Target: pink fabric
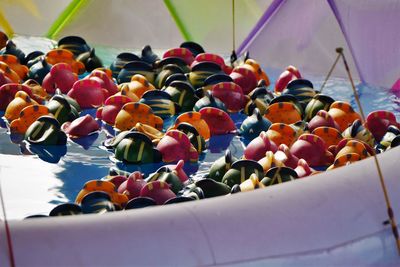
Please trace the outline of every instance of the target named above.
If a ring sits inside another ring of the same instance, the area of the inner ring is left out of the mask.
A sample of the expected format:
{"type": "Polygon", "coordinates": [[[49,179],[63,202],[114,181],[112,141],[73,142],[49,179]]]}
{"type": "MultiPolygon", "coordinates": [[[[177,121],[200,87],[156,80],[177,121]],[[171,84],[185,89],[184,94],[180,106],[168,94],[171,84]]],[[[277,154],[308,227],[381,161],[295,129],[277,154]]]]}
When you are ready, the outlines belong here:
{"type": "Polygon", "coordinates": [[[396,80],[400,78],[400,33],[399,29],[400,23],[400,2],[395,0],[386,0],[382,1],[368,0],[347,1],[345,0],[328,0],[336,15],[346,38],[350,46],[362,80],[370,84],[381,85],[390,88],[396,80]]]}
{"type": "Polygon", "coordinates": [[[392,91],[395,92],[400,92],[400,77],[393,85],[391,88],[392,91]]]}
{"type": "MultiPolygon", "coordinates": [[[[273,10],[267,10],[269,17],[263,16],[264,21],[260,21],[252,31],[253,36],[246,39],[247,43],[242,44],[240,52],[249,51],[251,57],[256,58],[264,67],[271,67],[282,71],[289,65],[295,65],[306,78],[309,74],[325,76],[333,63],[337,55],[335,51],[336,47],[343,47],[351,68],[353,74],[357,80],[357,71],[350,55],[350,50],[333,12],[327,1],[315,0],[303,0],[289,1],[285,1],[277,2],[273,10]]],[[[344,67],[338,65],[333,75],[340,77],[347,77],[344,67]]]]}
{"type": "MultiPolygon", "coordinates": [[[[400,1],[394,0],[350,0],[301,0],[291,1],[283,0],[274,2],[274,7],[267,10],[259,22],[239,49],[238,53],[250,52],[250,56],[254,57],[266,67],[271,67],[283,70],[289,64],[294,65],[307,74],[326,75],[336,56],[335,47],[342,47],[349,62],[351,71],[354,77],[370,84],[383,86],[389,88],[400,78],[400,32],[398,28],[400,24],[400,1]]],[[[347,77],[343,66],[340,62],[333,75],[340,77],[347,77]]]]}

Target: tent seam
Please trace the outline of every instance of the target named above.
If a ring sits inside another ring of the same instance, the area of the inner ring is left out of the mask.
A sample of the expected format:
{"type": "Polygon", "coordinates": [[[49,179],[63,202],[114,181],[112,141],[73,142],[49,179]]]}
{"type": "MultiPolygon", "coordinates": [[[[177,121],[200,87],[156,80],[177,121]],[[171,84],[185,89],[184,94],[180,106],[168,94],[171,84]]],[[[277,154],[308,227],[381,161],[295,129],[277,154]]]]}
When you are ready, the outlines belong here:
{"type": "Polygon", "coordinates": [[[339,25],[341,31],[343,35],[350,50],[350,53],[353,59],[358,73],[361,81],[364,82],[366,82],[363,76],[363,74],[360,70],[359,64],[357,59],[354,53],[354,48],[353,50],[352,46],[351,42],[350,42],[345,30],[344,31],[344,26],[340,15],[336,5],[333,0],[327,0],[329,6],[330,6],[333,13],[339,25]]]}

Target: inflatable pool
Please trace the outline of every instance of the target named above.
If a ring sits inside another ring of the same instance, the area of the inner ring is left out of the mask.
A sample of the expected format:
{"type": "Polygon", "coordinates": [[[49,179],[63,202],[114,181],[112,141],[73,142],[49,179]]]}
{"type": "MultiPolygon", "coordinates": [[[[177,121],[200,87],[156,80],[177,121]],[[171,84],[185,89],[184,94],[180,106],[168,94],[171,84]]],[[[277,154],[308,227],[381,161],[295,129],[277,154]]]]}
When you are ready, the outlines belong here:
{"type": "MultiPolygon", "coordinates": [[[[225,265],[230,266],[270,264],[276,266],[299,265],[303,266],[318,265],[397,266],[399,262],[394,239],[387,221],[386,209],[373,159],[370,158],[351,165],[307,178],[257,191],[199,201],[132,211],[99,215],[69,216],[61,218],[47,218],[21,221],[15,220],[8,221],[11,231],[13,250],[17,266],[83,265],[109,266],[116,265],[194,265],[225,265]]],[[[397,161],[400,151],[397,147],[379,156],[395,214],[400,212],[399,202],[400,188],[397,175],[397,161]]],[[[8,251],[3,224],[1,230],[1,266],[8,266],[8,251]]],[[[7,179],[9,174],[3,168],[2,177],[7,179]]],[[[19,160],[21,164],[29,164],[30,160],[19,160]]]]}
{"type": "MultiPolygon", "coordinates": [[[[296,266],[327,265],[398,266],[399,261],[377,169],[372,156],[375,139],[385,139],[375,148],[381,152],[378,156],[394,213],[399,214],[399,187],[397,180],[398,136],[398,98],[387,89],[359,84],[357,88],[365,112],[385,110],[372,113],[363,125],[347,81],[339,78],[330,79],[322,96],[318,96],[313,88],[321,88],[322,72],[332,60],[326,53],[333,46],[342,45],[350,56],[350,70],[362,81],[397,89],[394,56],[372,48],[384,63],[376,63],[376,68],[369,68],[359,42],[365,36],[354,34],[345,13],[356,8],[341,1],[314,1],[312,10],[303,9],[302,17],[317,9],[319,15],[301,26],[302,30],[293,32],[296,27],[287,28],[288,37],[273,26],[285,24],[277,14],[286,14],[298,9],[302,4],[276,0],[262,2],[267,8],[247,38],[248,27],[238,30],[242,43],[237,51],[242,57],[247,50],[266,67],[270,58],[272,68],[266,68],[269,78],[252,57],[234,68],[215,54],[207,53],[195,43],[185,42],[179,47],[156,53],[146,46],[140,56],[100,46],[92,50],[79,36],[59,39],[56,49],[47,39],[16,38],[17,47],[5,41],[2,52],[1,63],[2,84],[0,104],[4,117],[0,130],[0,171],[3,208],[0,240],[1,266],[52,266],[57,265],[108,266],[223,265],[228,266],[251,265],[296,266]],[[331,33],[339,39],[332,43],[316,30],[316,24],[325,29],[334,22],[338,23],[331,33]],[[264,54],[260,46],[271,33],[277,37],[264,54]],[[281,74],[287,56],[300,66],[303,76],[291,65],[281,74]],[[9,84],[31,77],[44,87],[31,82],[23,85],[9,84]],[[98,212],[108,214],[96,215],[52,217],[58,215],[98,212]],[[28,55],[37,43],[42,42],[43,56],[37,51],[28,55]],[[307,55],[315,64],[305,64],[299,55],[307,55]],[[226,174],[211,171],[219,164],[226,174]],[[303,37],[316,32],[315,38],[308,42],[303,37]],[[276,59],[281,46],[288,53],[276,59]],[[135,211],[108,212],[125,208],[135,211]],[[156,204],[160,206],[141,209],[136,208],[156,204]],[[22,66],[17,62],[25,62],[31,69],[22,66]],[[110,70],[100,68],[103,62],[110,70]],[[269,85],[274,94],[264,88],[269,85]],[[303,118],[307,123],[296,123],[303,118]],[[23,48],[27,58],[18,48],[23,48]],[[267,188],[243,192],[261,187],[267,188]]],[[[85,25],[82,20],[102,11],[107,3],[100,0],[95,7],[88,1],[63,1],[64,10],[48,31],[47,36],[54,37],[85,25]]],[[[186,16],[189,9],[178,0],[163,1],[185,39],[197,39],[186,16]]],[[[7,15],[0,13],[0,25],[10,34],[17,23],[7,21],[7,15]]],[[[238,0],[245,14],[256,11],[255,6],[238,0]]],[[[40,12],[30,2],[24,4],[36,18],[40,12]]],[[[98,35],[93,27],[87,33],[90,39],[98,35]]],[[[355,14],[359,17],[374,6],[368,2],[368,8],[355,14]]],[[[235,19],[235,1],[232,1],[233,24],[235,19]]],[[[143,4],[142,9],[155,7],[151,4],[143,4]]],[[[334,76],[347,74],[337,69],[334,76]]],[[[169,31],[154,34],[159,37],[169,31]]]]}
{"type": "MultiPolygon", "coordinates": [[[[395,266],[398,262],[393,238],[387,220],[386,209],[375,166],[372,158],[341,168],[310,177],[260,190],[188,203],[116,213],[55,218],[19,220],[29,215],[46,214],[58,204],[73,201],[85,182],[106,176],[110,168],[119,167],[131,172],[137,170],[147,173],[157,170],[158,166],[116,165],[108,159],[112,154],[100,148],[106,136],[102,133],[87,145],[69,141],[66,151],[50,150],[36,151],[24,146],[12,144],[4,128],[1,137],[2,186],[14,254],[17,265],[74,265],[78,263],[82,265],[221,265],[263,264],[282,265],[342,264],[369,265],[382,264],[395,266]],[[158,257],[148,252],[156,249],[158,257]],[[25,253],[34,246],[34,253],[25,253]]],[[[222,156],[228,147],[237,158],[243,155],[245,146],[239,137],[231,134],[210,138],[209,149],[199,163],[186,170],[194,179],[199,179],[206,174],[215,160],[222,156]]],[[[399,190],[396,175],[396,162],[400,152],[395,148],[378,156],[396,214],[399,210],[397,197],[399,190]]],[[[387,95],[391,95],[384,89],[358,86],[367,112],[378,107],[397,112],[387,95]]],[[[342,91],[347,85],[347,81],[336,79],[326,88],[328,94],[335,95],[341,94],[340,100],[354,101],[351,93],[342,91]]],[[[7,242],[2,238],[2,265],[8,265],[7,242]]],[[[237,115],[232,116],[239,126],[246,116],[237,115]]],[[[2,237],[6,236],[2,226],[2,237]]],[[[94,110],[85,112],[93,115],[94,110]]]]}

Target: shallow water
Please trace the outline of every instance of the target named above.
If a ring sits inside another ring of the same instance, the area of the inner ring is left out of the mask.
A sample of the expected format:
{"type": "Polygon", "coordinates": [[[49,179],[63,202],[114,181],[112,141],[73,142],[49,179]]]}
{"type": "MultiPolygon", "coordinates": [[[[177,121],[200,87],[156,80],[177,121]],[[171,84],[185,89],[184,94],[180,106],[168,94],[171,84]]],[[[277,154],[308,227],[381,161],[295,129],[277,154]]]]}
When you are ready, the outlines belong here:
{"type": "MultiPolygon", "coordinates": [[[[86,181],[102,178],[108,174],[109,169],[117,167],[127,171],[139,170],[147,174],[156,170],[161,165],[125,165],[111,161],[112,154],[101,147],[102,141],[106,139],[106,127],[97,135],[91,136],[79,144],[69,139],[66,150],[46,148],[32,148],[23,143],[17,144],[11,143],[7,128],[0,128],[0,179],[8,219],[20,219],[33,214],[48,214],[53,207],[61,203],[72,202],[86,181]]],[[[192,179],[198,179],[204,176],[209,168],[215,160],[224,154],[228,147],[234,155],[238,157],[242,156],[244,146],[239,137],[233,135],[217,136],[210,139],[209,144],[209,149],[201,156],[198,164],[188,164],[184,167],[192,179]]],[[[382,109],[394,112],[397,118],[400,118],[400,111],[399,106],[396,102],[396,97],[388,89],[357,84],[357,88],[365,114],[375,110],[382,109]]],[[[344,79],[331,79],[327,84],[323,92],[337,100],[349,101],[353,106],[357,110],[349,82],[344,79]]],[[[36,38],[16,37],[17,45],[27,53],[37,49],[44,51],[51,49],[54,45],[46,39],[36,38]]],[[[108,66],[117,54],[124,50],[102,47],[96,47],[97,54],[103,59],[103,63],[108,66]]],[[[312,81],[315,88],[319,90],[324,77],[313,77],[305,76],[312,81]]],[[[244,118],[243,114],[235,114],[231,116],[239,127],[244,118]]],[[[271,81],[275,80],[279,72],[266,69],[271,81]]],[[[95,110],[85,111],[93,116],[95,110]]]]}

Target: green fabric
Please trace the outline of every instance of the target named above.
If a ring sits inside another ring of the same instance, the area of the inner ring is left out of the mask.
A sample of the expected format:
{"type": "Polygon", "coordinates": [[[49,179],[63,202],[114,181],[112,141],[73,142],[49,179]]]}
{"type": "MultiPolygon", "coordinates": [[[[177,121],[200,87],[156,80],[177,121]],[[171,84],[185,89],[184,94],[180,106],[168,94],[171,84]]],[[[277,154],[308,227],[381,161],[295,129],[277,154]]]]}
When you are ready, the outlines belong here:
{"type": "Polygon", "coordinates": [[[198,1],[176,0],[164,0],[166,5],[182,34],[187,41],[193,41],[202,44],[216,43],[223,44],[225,51],[229,51],[234,47],[233,40],[233,28],[235,28],[235,43],[241,43],[261,16],[264,8],[257,0],[235,0],[234,4],[235,8],[235,27],[233,27],[232,12],[232,0],[206,0],[198,1]]]}
{"type": "Polygon", "coordinates": [[[54,22],[49,29],[46,35],[46,37],[50,38],[51,39],[56,39],[56,38],[58,34],[74,17],[81,9],[85,5],[91,0],[72,0],[71,2],[60,15],[54,22]]]}

